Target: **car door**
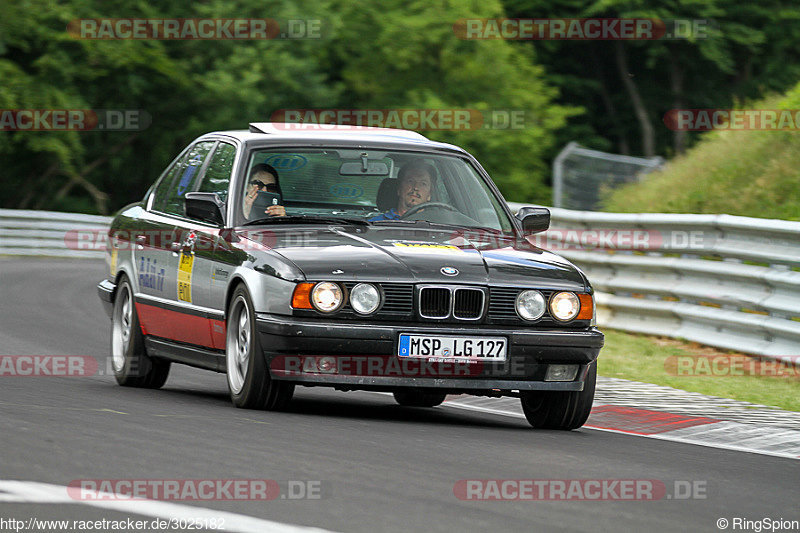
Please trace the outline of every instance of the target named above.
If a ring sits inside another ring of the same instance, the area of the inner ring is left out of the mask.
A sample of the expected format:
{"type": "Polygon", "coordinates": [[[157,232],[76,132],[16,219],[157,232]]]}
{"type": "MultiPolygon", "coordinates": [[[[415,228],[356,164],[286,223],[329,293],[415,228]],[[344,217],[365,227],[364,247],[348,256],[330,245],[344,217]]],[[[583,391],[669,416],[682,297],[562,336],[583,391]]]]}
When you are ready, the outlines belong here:
{"type": "MultiPolygon", "coordinates": [[[[135,289],[137,304],[148,305],[157,300],[166,298],[169,292],[166,282],[166,273],[170,266],[170,254],[168,248],[173,239],[174,223],[172,218],[162,213],[176,178],[180,173],[185,161],[185,154],[176,160],[159,181],[149,199],[149,208],[135,223],[135,227],[130,228],[131,240],[131,260],[134,270],[133,285],[135,289]]],[[[144,310],[144,316],[139,320],[147,320],[150,314],[149,308],[144,310]]]]}
{"type": "MultiPolygon", "coordinates": [[[[233,268],[216,260],[221,241],[219,228],[199,225],[195,227],[196,232],[195,259],[204,271],[209,273],[208,282],[202,292],[198,293],[198,304],[204,308],[209,319],[213,349],[225,349],[225,325],[224,304],[225,294],[233,268]]],[[[227,202],[229,188],[237,155],[237,147],[231,143],[220,141],[215,148],[205,169],[197,191],[202,192],[216,193],[223,202],[227,202]]]]}
{"type": "Polygon", "coordinates": [[[184,194],[194,189],[199,181],[203,166],[216,141],[201,141],[191,146],[180,160],[156,189],[144,233],[147,242],[144,247],[137,246],[136,265],[140,282],[141,292],[137,299],[137,308],[145,334],[176,341],[205,346],[211,346],[210,334],[207,322],[199,321],[193,305],[192,295],[199,290],[194,287],[195,276],[202,278],[202,273],[195,273],[193,263],[194,251],[187,241],[190,232],[186,232],[187,224],[184,209],[184,194]]]}

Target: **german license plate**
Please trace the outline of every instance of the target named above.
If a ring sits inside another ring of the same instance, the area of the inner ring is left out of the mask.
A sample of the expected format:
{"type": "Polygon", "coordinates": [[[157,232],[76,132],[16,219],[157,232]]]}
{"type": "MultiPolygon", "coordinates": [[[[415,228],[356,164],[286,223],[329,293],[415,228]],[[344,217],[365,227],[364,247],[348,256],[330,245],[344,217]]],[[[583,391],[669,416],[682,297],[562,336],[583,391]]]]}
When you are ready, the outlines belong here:
{"type": "Polygon", "coordinates": [[[507,354],[507,339],[503,337],[477,337],[400,334],[398,353],[400,357],[460,359],[465,358],[499,361],[505,361],[507,354]]]}

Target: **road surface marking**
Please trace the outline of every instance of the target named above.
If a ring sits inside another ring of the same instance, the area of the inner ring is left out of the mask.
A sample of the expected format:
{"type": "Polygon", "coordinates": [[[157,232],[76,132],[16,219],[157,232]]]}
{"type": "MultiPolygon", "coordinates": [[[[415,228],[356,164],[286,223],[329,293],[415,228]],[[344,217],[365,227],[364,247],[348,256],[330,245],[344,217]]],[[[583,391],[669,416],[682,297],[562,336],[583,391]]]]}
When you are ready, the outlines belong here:
{"type": "MultiPolygon", "coordinates": [[[[224,519],[224,531],[244,533],[330,533],[326,530],[282,523],[229,512],[170,502],[150,500],[76,500],[68,495],[67,487],[30,481],[0,480],[0,503],[80,504],[108,510],[170,520],[197,520],[224,519]]],[[[115,497],[109,493],[109,498],[115,497]]]]}

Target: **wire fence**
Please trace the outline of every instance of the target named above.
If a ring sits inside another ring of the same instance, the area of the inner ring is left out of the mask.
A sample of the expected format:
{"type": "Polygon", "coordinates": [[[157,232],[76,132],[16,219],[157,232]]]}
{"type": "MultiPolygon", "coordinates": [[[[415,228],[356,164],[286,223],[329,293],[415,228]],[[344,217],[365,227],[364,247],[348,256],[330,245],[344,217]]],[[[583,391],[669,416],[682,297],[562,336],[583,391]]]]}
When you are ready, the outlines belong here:
{"type": "Polygon", "coordinates": [[[553,161],[553,206],[562,208],[582,210],[598,210],[604,193],[625,184],[639,181],[648,173],[660,167],[664,161],[662,157],[644,158],[608,153],[584,148],[574,142],[569,142],[553,161]]]}

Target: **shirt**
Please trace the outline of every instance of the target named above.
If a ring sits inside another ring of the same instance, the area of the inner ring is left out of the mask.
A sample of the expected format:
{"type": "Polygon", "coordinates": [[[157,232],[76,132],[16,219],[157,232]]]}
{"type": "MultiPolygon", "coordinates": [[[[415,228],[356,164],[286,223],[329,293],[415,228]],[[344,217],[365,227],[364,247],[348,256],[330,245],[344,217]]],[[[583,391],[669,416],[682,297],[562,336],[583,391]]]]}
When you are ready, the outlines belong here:
{"type": "Polygon", "coordinates": [[[371,218],[368,220],[371,222],[387,220],[395,220],[400,219],[400,215],[396,211],[394,207],[388,211],[384,213],[371,218]]]}

